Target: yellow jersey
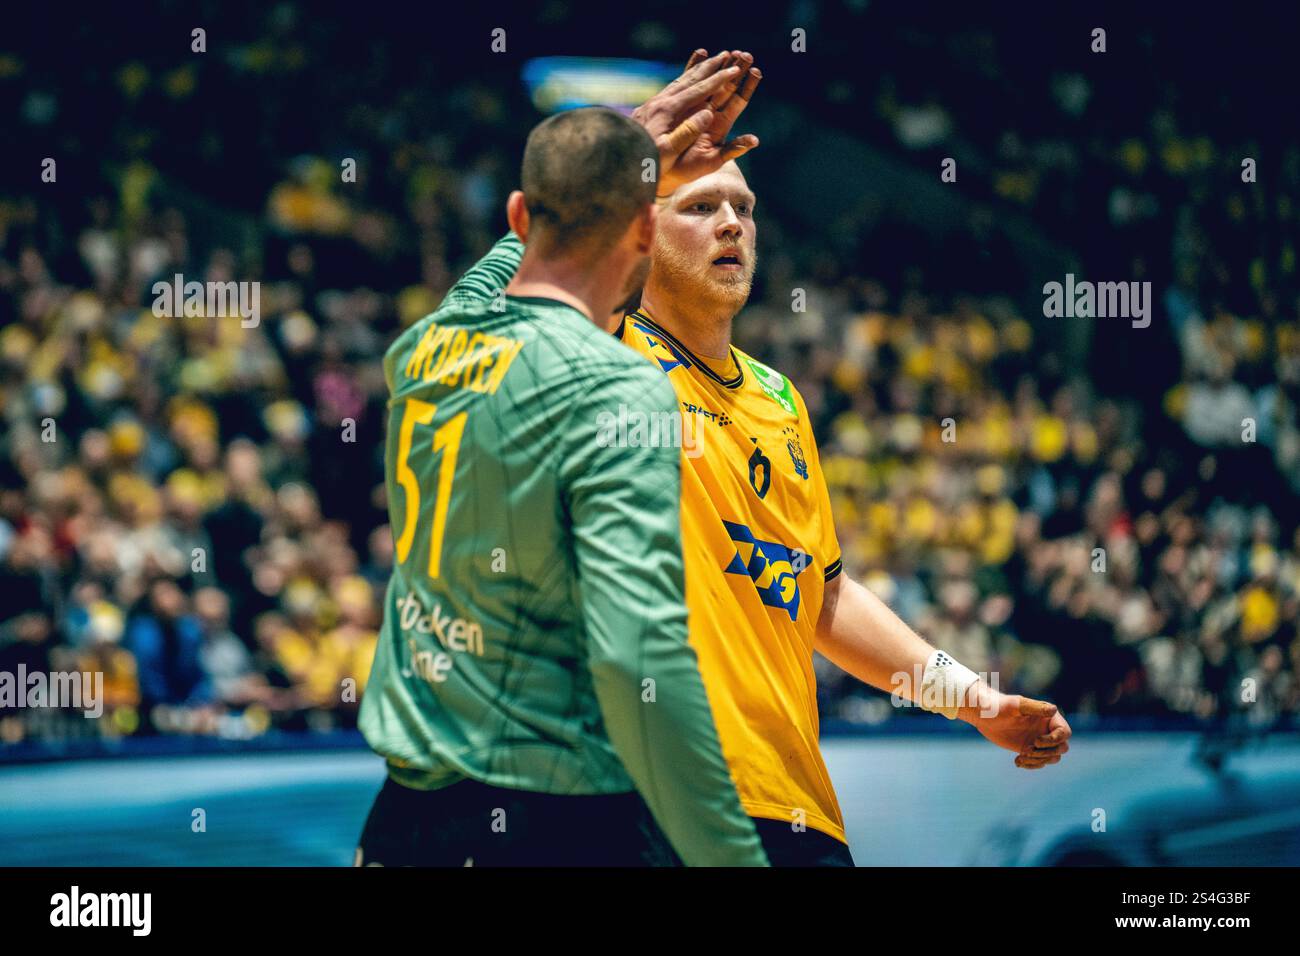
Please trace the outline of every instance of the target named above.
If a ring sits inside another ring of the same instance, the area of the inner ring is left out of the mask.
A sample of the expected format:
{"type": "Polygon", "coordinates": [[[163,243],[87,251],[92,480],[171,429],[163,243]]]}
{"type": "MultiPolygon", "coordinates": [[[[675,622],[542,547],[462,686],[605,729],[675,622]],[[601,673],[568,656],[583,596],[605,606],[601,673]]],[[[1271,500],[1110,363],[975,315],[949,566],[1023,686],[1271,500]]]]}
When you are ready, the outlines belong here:
{"type": "Polygon", "coordinates": [[[845,842],[842,815],[821,755],[813,660],[815,632],[826,583],[842,569],[827,490],[804,400],[782,374],[733,348],[725,362],[699,358],[643,311],[627,314],[616,335],[667,373],[680,405],[683,454],[681,517],[690,641],[695,648],[723,750],[745,811],[753,817],[803,824],[845,842]]]}

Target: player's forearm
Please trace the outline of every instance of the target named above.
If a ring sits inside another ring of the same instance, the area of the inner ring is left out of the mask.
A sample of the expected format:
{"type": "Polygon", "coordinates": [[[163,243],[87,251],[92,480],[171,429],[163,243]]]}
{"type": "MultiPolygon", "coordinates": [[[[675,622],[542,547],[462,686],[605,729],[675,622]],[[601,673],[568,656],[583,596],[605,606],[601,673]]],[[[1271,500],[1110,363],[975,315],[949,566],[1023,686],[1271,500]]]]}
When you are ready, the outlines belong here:
{"type": "Polygon", "coordinates": [[[818,622],[817,650],[837,665],[863,682],[882,690],[893,692],[898,688],[897,674],[912,674],[914,667],[923,667],[933,648],[896,615],[867,588],[842,573],[828,583],[825,605],[818,622]]]}
{"type": "Polygon", "coordinates": [[[670,842],[688,866],[765,866],[766,858],[751,820],[743,813],[717,738],[710,708],[692,651],[686,643],[648,633],[637,653],[638,661],[606,660],[592,663],[592,673],[610,741],[670,842]]]}
{"type": "Polygon", "coordinates": [[[724,758],[694,652],[688,641],[680,522],[681,454],[668,445],[615,446],[597,439],[593,424],[599,412],[624,405],[666,416],[676,409],[676,397],[665,377],[647,365],[596,381],[579,399],[568,435],[570,445],[562,472],[566,476],[588,662],[611,744],[678,854],[690,865],[763,865],[766,861],[753,824],[743,812],[724,758]]]}
{"type": "MultiPolygon", "coordinates": [[[[817,650],[838,666],[869,685],[921,704],[922,674],[935,649],[895,614],[889,607],[867,588],[842,573],[828,584],[826,599],[818,623],[817,650]]],[[[979,715],[980,707],[962,707],[958,717],[969,722],[979,715]]],[[[982,685],[975,693],[986,692],[982,685]]]]}
{"type": "MultiPolygon", "coordinates": [[[[754,827],[743,812],[722,752],[694,651],[688,643],[679,526],[676,507],[647,508],[632,487],[619,487],[602,496],[601,508],[584,521],[578,536],[581,600],[588,633],[589,664],[610,742],[675,849],[688,865],[763,865],[764,859],[754,827]]],[[[666,469],[659,477],[649,473],[620,483],[627,486],[648,478],[677,494],[676,475],[666,469]]]]}

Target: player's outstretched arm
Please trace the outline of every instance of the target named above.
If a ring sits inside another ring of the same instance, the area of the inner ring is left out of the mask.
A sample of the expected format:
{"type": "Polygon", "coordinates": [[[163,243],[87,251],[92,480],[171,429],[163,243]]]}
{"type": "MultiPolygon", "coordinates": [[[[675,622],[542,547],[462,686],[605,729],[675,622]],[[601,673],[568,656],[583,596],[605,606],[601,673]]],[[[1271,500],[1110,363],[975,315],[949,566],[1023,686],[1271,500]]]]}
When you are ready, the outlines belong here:
{"type": "MultiPolygon", "coordinates": [[[[660,148],[660,173],[659,192],[665,196],[682,183],[714,171],[726,161],[757,147],[759,139],[751,134],[726,141],[732,126],[751,98],[762,76],[750,54],[739,51],[721,53],[709,58],[703,49],[694,52],[682,74],[634,112],[633,118],[646,127],[660,148]]],[[[439,308],[459,302],[487,300],[501,294],[517,271],[525,248],[514,232],[508,232],[453,285],[439,308]]]]}
{"type": "Polygon", "coordinates": [[[638,368],[619,367],[587,389],[571,416],[561,474],[572,528],[588,664],[609,740],[672,845],[687,865],[760,866],[768,863],[752,822],[743,812],[719,742],[694,650],[688,643],[680,533],[680,451],[672,447],[619,447],[601,438],[598,422],[601,412],[616,413],[620,405],[666,417],[676,412],[676,398],[665,376],[637,358],[638,368]]]}
{"type": "Polygon", "coordinates": [[[818,626],[816,650],[863,682],[971,724],[991,742],[1016,753],[1015,766],[1033,770],[1058,762],[1069,749],[1070,727],[1054,704],[998,691],[960,665],[939,654],[868,589],[841,573],[828,582],[818,626]],[[943,702],[949,689],[957,699],[943,702]]]}
{"type": "Polygon", "coordinates": [[[524,247],[519,238],[512,232],[508,232],[453,285],[439,305],[439,310],[452,304],[491,300],[501,294],[515,274],[522,259],[524,247]]]}

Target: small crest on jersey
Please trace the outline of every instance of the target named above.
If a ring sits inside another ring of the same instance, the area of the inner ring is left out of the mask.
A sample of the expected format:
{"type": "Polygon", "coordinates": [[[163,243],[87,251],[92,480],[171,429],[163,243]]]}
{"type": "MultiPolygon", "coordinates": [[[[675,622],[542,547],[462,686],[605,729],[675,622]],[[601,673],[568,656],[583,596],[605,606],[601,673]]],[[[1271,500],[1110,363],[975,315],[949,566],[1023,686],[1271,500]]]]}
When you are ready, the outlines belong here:
{"type": "Polygon", "coordinates": [[[764,393],[789,413],[797,418],[798,414],[796,405],[794,401],[791,384],[783,374],[745,355],[745,360],[752,372],[756,381],[764,393]]]}
{"type": "Polygon", "coordinates": [[[809,477],[806,459],[803,452],[799,438],[798,430],[791,426],[786,426],[783,430],[786,440],[786,448],[791,458],[794,469],[797,475],[807,481],[809,477]]]}

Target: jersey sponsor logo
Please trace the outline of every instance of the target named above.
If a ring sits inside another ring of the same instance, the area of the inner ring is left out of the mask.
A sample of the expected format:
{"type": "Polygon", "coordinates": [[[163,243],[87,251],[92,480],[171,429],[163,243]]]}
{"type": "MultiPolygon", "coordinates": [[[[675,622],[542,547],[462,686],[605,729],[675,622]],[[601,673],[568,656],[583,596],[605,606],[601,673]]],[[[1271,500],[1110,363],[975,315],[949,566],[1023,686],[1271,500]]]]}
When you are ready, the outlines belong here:
{"type": "Polygon", "coordinates": [[[620,402],[617,415],[609,411],[600,411],[596,417],[596,438],[598,447],[677,447],[682,449],[688,458],[697,458],[704,454],[703,416],[689,413],[695,406],[688,406],[688,412],[670,411],[647,411],[630,407],[620,402]]]}
{"type": "Polygon", "coordinates": [[[428,683],[441,683],[445,681],[455,661],[449,653],[422,648],[417,643],[413,635],[432,636],[449,652],[482,656],[484,652],[482,626],[476,622],[445,614],[440,603],[428,611],[414,593],[408,591],[405,597],[396,601],[397,623],[405,639],[410,657],[401,671],[404,678],[416,674],[428,683]]]}
{"type": "Polygon", "coordinates": [[[786,411],[797,418],[798,414],[790,383],[783,374],[746,356],[745,360],[752,371],[755,379],[762,391],[786,411]]]}
{"type": "Polygon", "coordinates": [[[752,581],[764,605],[786,611],[792,621],[797,620],[800,604],[800,592],[797,577],[810,563],[802,550],[790,548],[782,544],[757,538],[747,525],[724,520],[723,524],[736,547],[736,553],[724,569],[725,573],[747,575],[752,581]]]}
{"type": "Polygon", "coordinates": [[[649,346],[653,349],[660,349],[669,353],[672,358],[665,358],[659,355],[654,356],[661,366],[662,370],[666,373],[678,367],[690,368],[691,363],[686,355],[648,326],[638,321],[632,320],[631,325],[643,333],[649,346]]]}
{"type": "Polygon", "coordinates": [[[699,415],[710,421],[714,422],[720,426],[726,426],[732,422],[725,412],[718,413],[692,403],[683,401],[681,404],[686,413],[699,415]]]}

